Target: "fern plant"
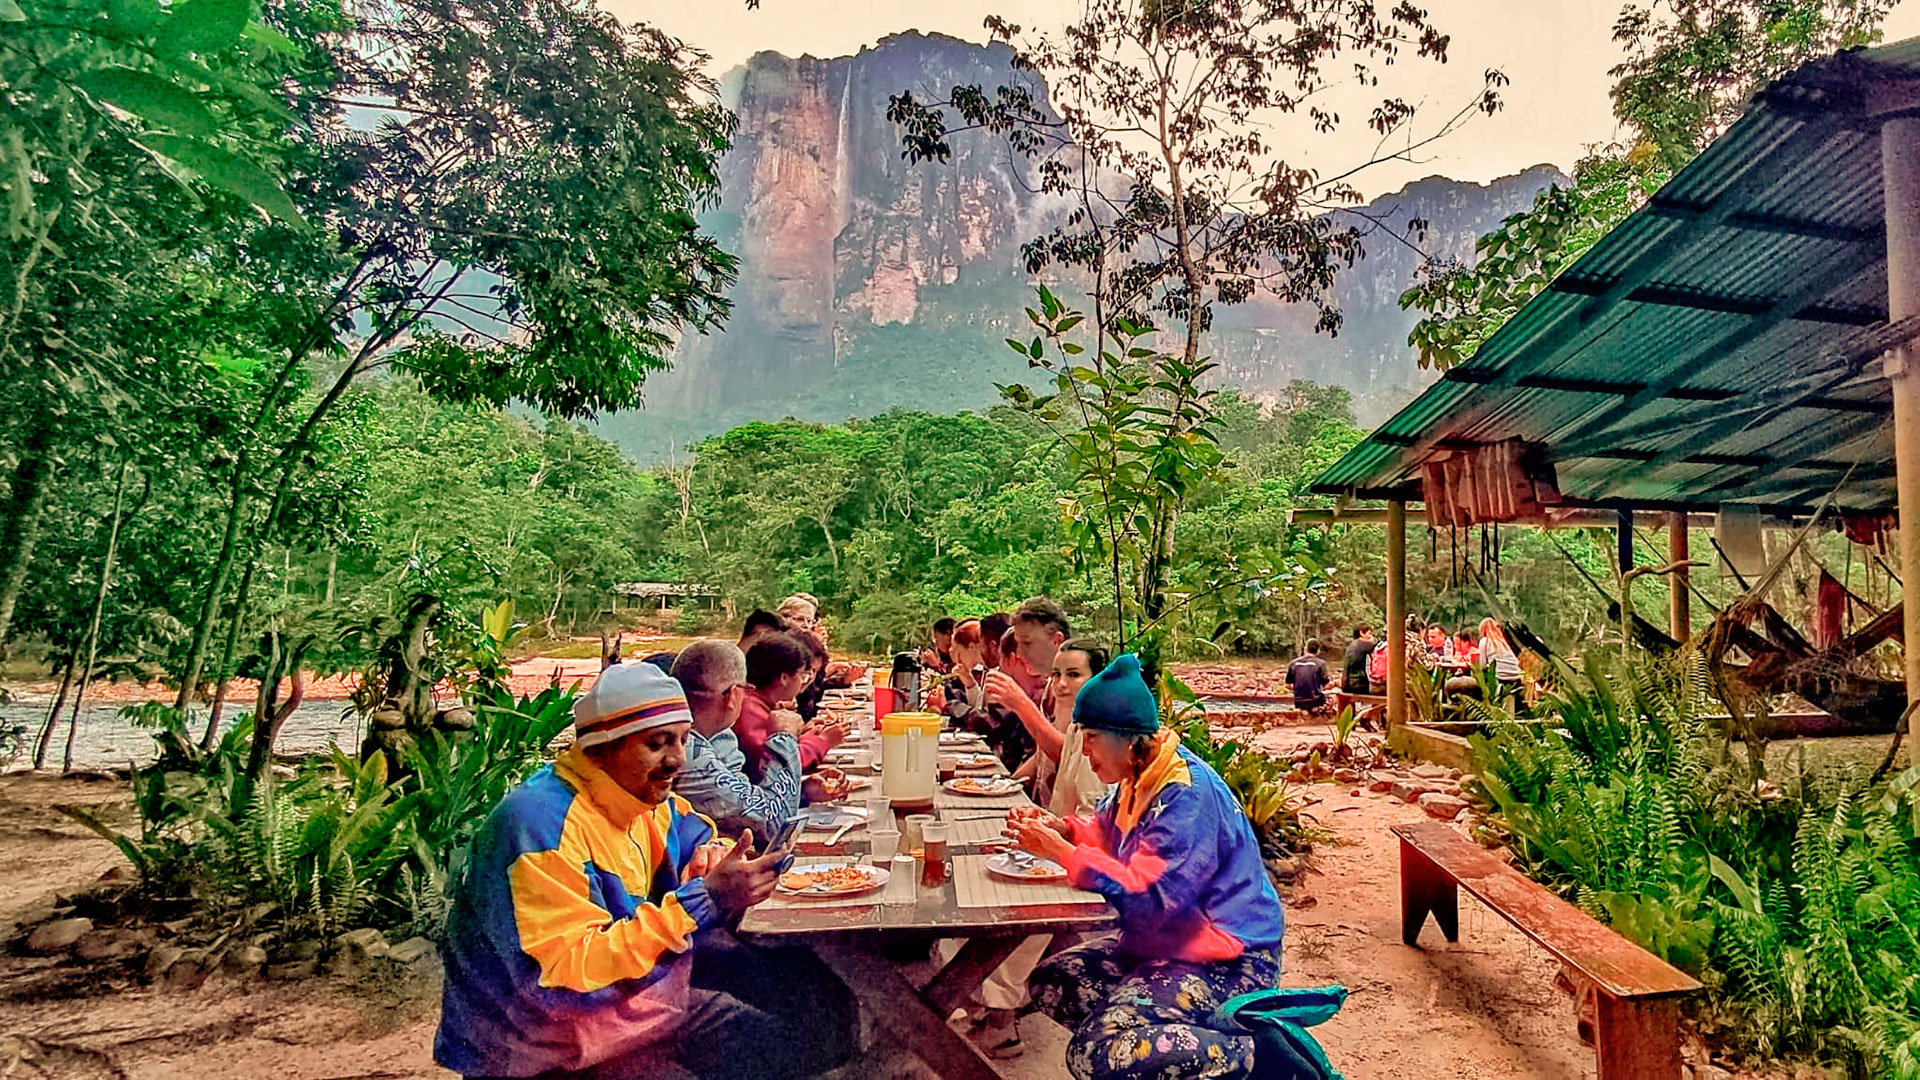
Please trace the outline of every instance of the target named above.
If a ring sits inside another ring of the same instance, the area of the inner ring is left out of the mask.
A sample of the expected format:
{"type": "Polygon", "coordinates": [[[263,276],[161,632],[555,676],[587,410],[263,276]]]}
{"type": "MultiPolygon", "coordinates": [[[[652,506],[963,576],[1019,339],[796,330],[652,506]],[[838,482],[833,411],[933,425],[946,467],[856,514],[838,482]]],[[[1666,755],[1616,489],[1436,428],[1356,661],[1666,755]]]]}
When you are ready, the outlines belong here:
{"type": "MultiPolygon", "coordinates": [[[[1641,661],[1620,674],[1602,664],[1585,674],[1561,667],[1555,692],[1538,710],[1548,725],[1498,724],[1473,740],[1483,782],[1511,833],[1522,865],[1649,950],[1702,978],[1735,1046],[1761,1057],[1803,1054],[1843,1068],[1851,1077],[1920,1077],[1920,775],[1914,769],[1873,788],[1858,769],[1819,773],[1800,770],[1776,787],[1758,783],[1708,717],[1712,685],[1697,657],[1684,655],[1670,662],[1641,661]]],[[[1488,719],[1501,720],[1497,706],[1485,706],[1488,719]]]]}

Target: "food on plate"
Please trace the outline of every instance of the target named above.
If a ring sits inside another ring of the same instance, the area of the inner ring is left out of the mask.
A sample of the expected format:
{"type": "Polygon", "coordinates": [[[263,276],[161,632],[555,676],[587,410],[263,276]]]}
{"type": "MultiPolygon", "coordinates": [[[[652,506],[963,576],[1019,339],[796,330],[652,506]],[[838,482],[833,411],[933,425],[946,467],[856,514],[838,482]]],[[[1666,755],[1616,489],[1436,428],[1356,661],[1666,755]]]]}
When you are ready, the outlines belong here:
{"type": "Polygon", "coordinates": [[[976,795],[1005,795],[1020,790],[1018,782],[1005,777],[976,778],[972,777],[962,777],[947,782],[948,789],[958,793],[976,795]]]}
{"type": "Polygon", "coordinates": [[[779,879],[780,887],[791,892],[808,892],[843,893],[868,888],[874,881],[858,866],[834,866],[792,871],[782,874],[779,879]]]}
{"type": "Polygon", "coordinates": [[[1046,881],[1066,879],[1065,868],[1050,860],[1019,851],[996,854],[987,861],[987,870],[996,876],[1021,880],[1046,881]]]}
{"type": "Polygon", "coordinates": [[[973,754],[963,753],[955,756],[956,767],[963,769],[989,768],[999,764],[999,759],[991,754],[973,754]]]}

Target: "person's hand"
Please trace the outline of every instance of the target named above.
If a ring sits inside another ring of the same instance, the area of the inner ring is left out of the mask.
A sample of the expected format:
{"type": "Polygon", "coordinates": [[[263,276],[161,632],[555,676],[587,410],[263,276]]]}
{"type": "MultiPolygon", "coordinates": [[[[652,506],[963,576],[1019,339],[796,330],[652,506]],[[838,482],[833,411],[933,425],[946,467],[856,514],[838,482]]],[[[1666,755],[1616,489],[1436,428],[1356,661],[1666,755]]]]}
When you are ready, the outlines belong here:
{"type": "Polygon", "coordinates": [[[803,718],[796,712],[790,709],[774,709],[769,715],[775,732],[783,732],[797,736],[803,732],[807,725],[803,718]]]}
{"type": "MultiPolygon", "coordinates": [[[[1024,816],[1016,822],[1010,815],[1007,832],[1017,845],[1028,852],[1062,863],[1073,854],[1074,846],[1048,820],[1052,815],[1024,816]]],[[[1059,822],[1056,817],[1051,822],[1059,822]]]]}
{"type": "Polygon", "coordinates": [[[1017,680],[1005,671],[996,669],[987,672],[983,680],[987,702],[1013,708],[1016,699],[1029,699],[1017,680]]]}
{"type": "Polygon", "coordinates": [[[707,892],[716,905],[728,914],[738,914],[769,897],[778,883],[779,867],[787,852],[777,849],[751,857],[746,854],[752,848],[753,834],[749,828],[742,836],[739,842],[710,868],[704,875],[707,892]]]}
{"type": "Polygon", "coordinates": [[[682,875],[683,882],[703,877],[726,855],[731,845],[715,842],[698,846],[691,855],[686,868],[682,875]]]}
{"type": "Polygon", "coordinates": [[[947,703],[944,688],[937,685],[926,694],[924,705],[929,712],[941,713],[945,711],[947,703]]]}
{"type": "Polygon", "coordinates": [[[802,788],[803,800],[807,805],[831,802],[845,797],[850,791],[850,781],[844,772],[834,768],[824,767],[804,778],[802,788]]]}
{"type": "Polygon", "coordinates": [[[1036,823],[1064,836],[1069,830],[1064,820],[1040,807],[1027,806],[1009,808],[1006,827],[1003,834],[1009,838],[1015,838],[1017,834],[1017,827],[1026,823],[1036,823]]]}
{"type": "Polygon", "coordinates": [[[851,734],[851,721],[843,718],[833,718],[817,722],[816,732],[825,742],[828,750],[841,746],[851,734]]]}

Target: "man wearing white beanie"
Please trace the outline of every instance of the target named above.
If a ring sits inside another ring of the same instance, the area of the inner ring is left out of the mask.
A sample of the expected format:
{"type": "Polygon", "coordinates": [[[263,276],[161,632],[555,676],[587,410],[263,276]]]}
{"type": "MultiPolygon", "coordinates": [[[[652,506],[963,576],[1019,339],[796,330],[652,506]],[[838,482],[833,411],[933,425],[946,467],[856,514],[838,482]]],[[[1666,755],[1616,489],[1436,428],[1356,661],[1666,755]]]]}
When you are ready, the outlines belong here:
{"type": "Polygon", "coordinates": [[[714,825],[670,789],[683,762],[691,718],[681,686],[656,667],[646,663],[611,666],[575,705],[576,744],[506,796],[475,837],[463,880],[455,884],[443,956],[447,967],[435,1060],[466,1077],[538,1077],[550,1080],[668,1075],[797,1077],[828,1066],[820,1041],[800,1023],[712,987],[735,983],[710,972],[742,948],[725,937],[724,927],[773,892],[783,852],[752,853],[750,833],[729,850],[717,846],[714,825]]]}

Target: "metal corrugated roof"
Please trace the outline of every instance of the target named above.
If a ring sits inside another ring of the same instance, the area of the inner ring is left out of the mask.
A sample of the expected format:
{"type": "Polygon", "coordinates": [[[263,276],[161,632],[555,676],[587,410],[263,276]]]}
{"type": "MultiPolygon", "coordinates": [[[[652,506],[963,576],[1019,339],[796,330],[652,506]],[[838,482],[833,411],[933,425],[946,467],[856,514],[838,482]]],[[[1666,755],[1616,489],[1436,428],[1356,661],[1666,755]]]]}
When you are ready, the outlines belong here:
{"type": "Polygon", "coordinates": [[[1455,448],[1519,438],[1545,445],[1569,500],[1597,505],[1708,508],[1738,501],[1792,514],[1842,484],[1835,501],[1845,508],[1893,507],[1891,403],[1876,358],[1916,328],[1888,324],[1879,117],[1920,109],[1920,38],[1812,62],[1765,88],[1735,125],[1498,330],[1468,363],[1457,366],[1316,479],[1313,491],[1364,498],[1414,495],[1422,461],[1455,448]]]}

